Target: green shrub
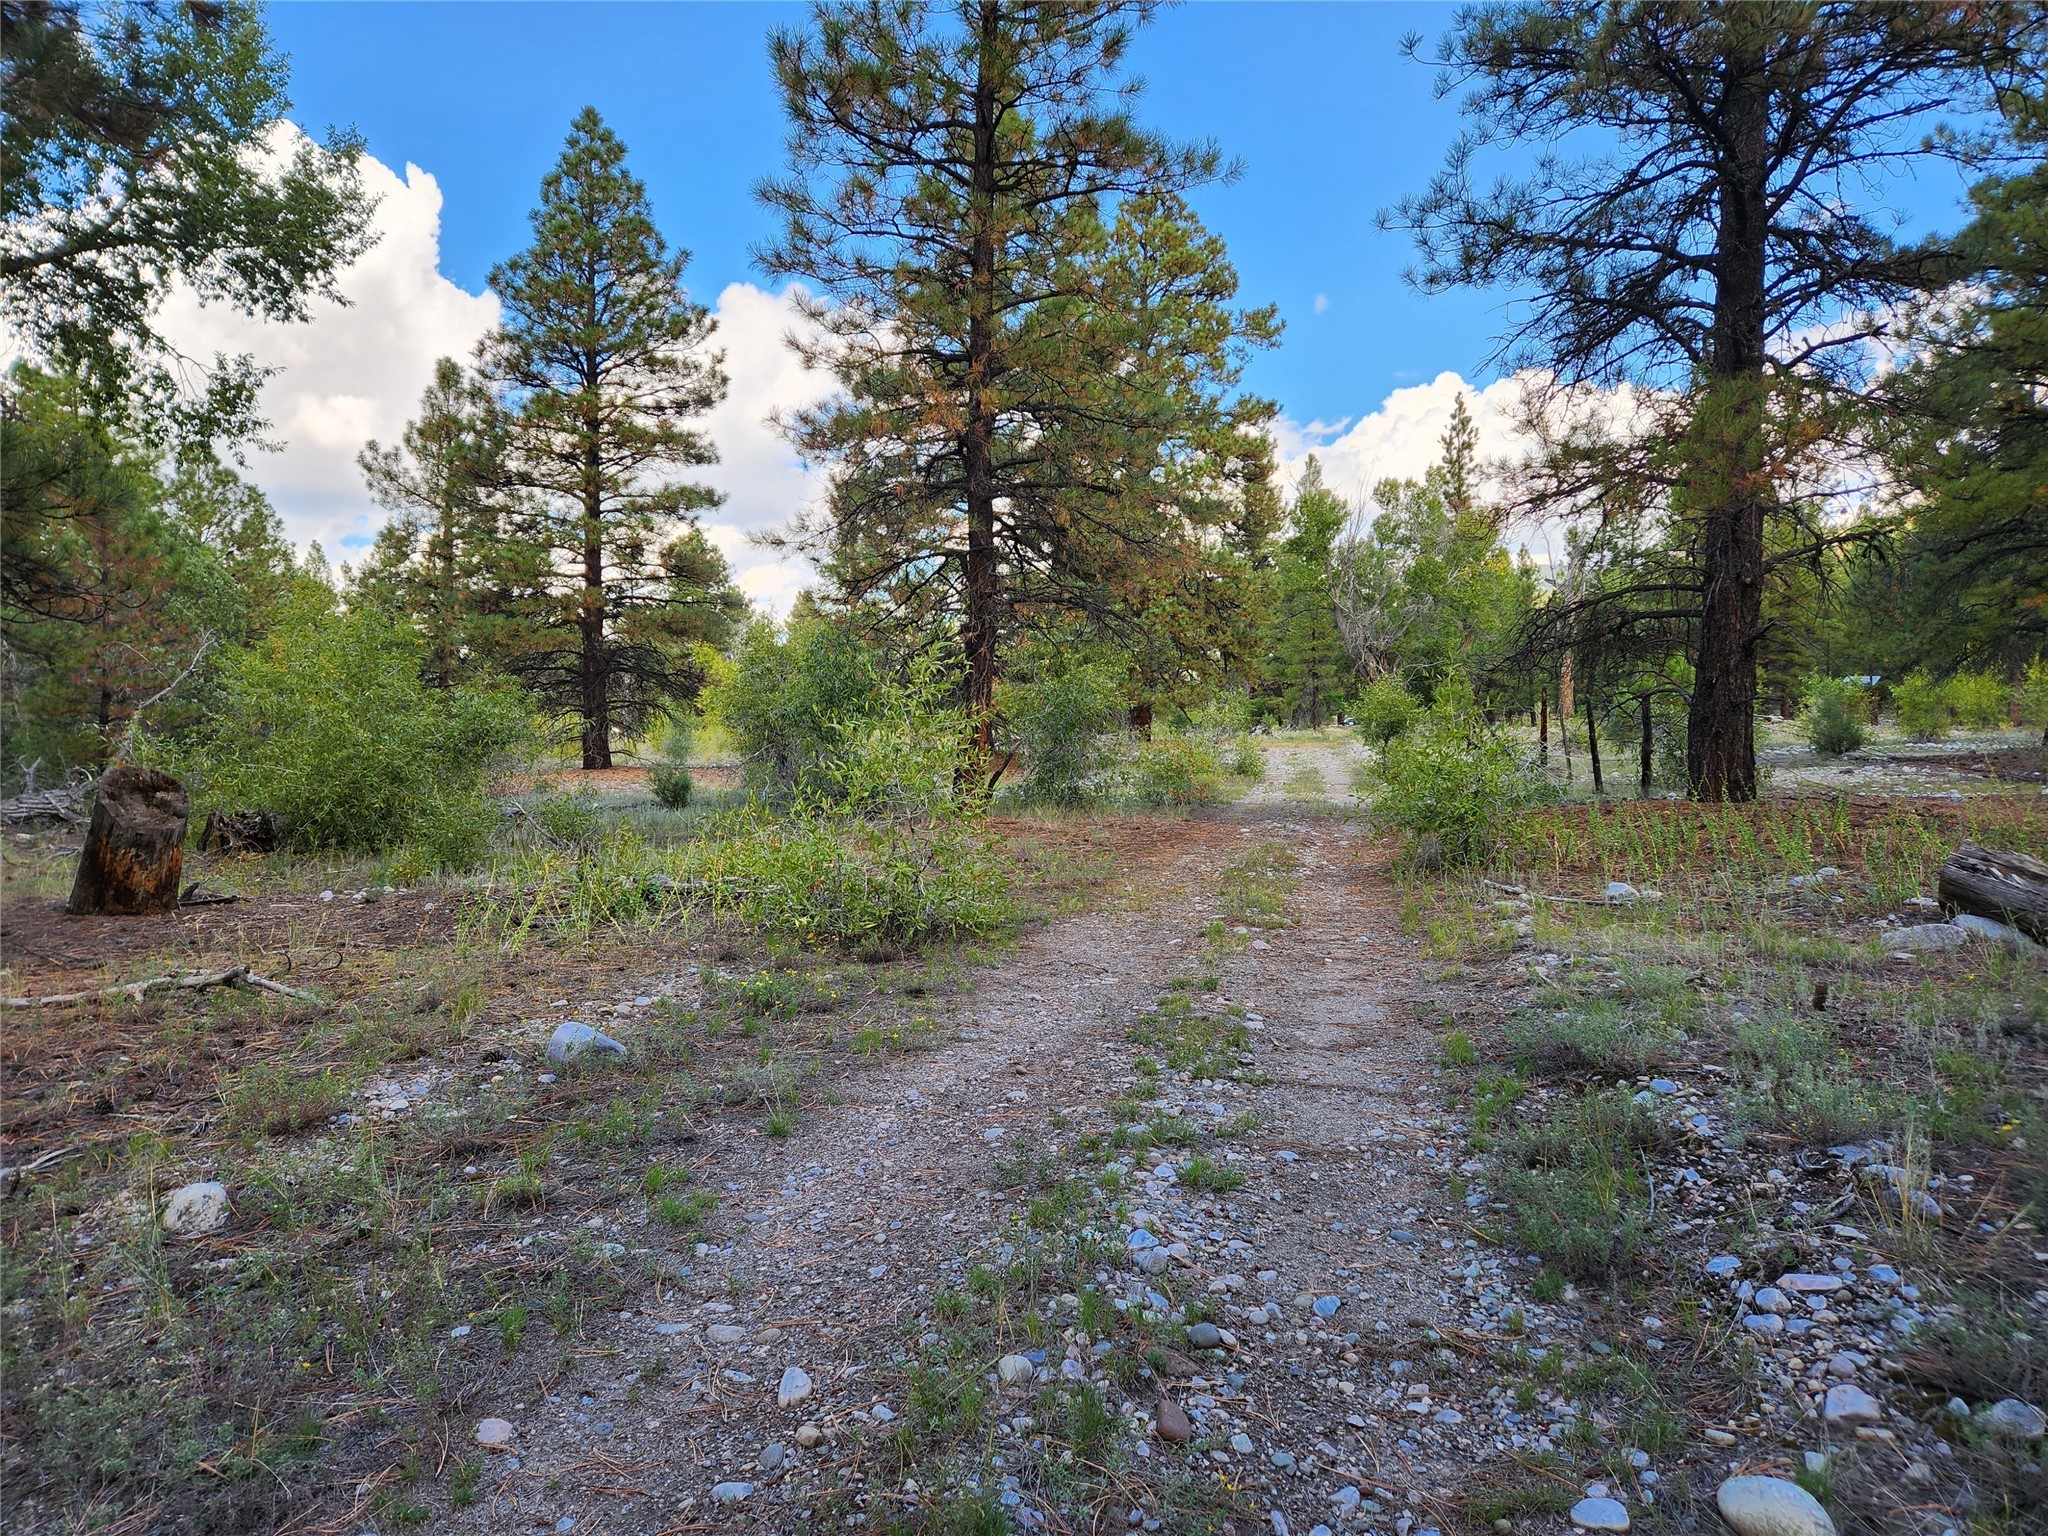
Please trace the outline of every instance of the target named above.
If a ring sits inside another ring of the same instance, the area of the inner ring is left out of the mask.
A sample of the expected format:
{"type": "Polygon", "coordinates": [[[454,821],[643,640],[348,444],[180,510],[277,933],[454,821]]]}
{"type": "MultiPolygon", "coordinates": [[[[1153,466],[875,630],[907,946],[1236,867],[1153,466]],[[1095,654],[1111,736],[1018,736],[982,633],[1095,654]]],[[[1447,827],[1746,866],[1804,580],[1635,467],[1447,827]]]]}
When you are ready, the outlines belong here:
{"type": "Polygon", "coordinates": [[[1452,864],[1470,864],[1489,858],[1521,810],[1545,800],[1554,792],[1520,760],[1505,734],[1483,723],[1469,680],[1455,674],[1439,685],[1435,702],[1408,730],[1388,740],[1369,771],[1376,811],[1384,821],[1407,832],[1411,858],[1439,857],[1452,864]]]}
{"type": "Polygon", "coordinates": [[[428,866],[465,867],[481,857],[497,818],[486,788],[495,766],[528,737],[530,724],[521,696],[505,685],[477,684],[436,691],[421,682],[422,649],[417,639],[373,611],[303,615],[226,659],[220,671],[218,701],[203,738],[180,751],[164,751],[159,759],[188,775],[203,807],[266,810],[276,815],[288,843],[303,848],[370,854],[408,846],[428,866]]]}
{"type": "Polygon", "coordinates": [[[1122,770],[1126,796],[1137,804],[1154,807],[1198,805],[1217,799],[1227,772],[1217,745],[1204,736],[1161,731],[1150,740],[1134,741],[1122,770]]]}
{"type": "Polygon", "coordinates": [[[1122,699],[1117,679],[1107,667],[1084,662],[1035,681],[1012,684],[1004,690],[1002,710],[1025,766],[1023,797],[1043,804],[1074,805],[1086,798],[1093,779],[1109,761],[1113,745],[1111,734],[1120,719],[1122,699]]]}
{"type": "Polygon", "coordinates": [[[656,766],[650,776],[650,784],[656,800],[667,809],[680,811],[688,807],[693,790],[693,782],[688,768],[677,764],[665,763],[656,766]]]}
{"type": "Polygon", "coordinates": [[[1945,689],[1922,670],[1916,670],[1901,680],[1894,690],[1894,701],[1899,727],[1915,740],[1937,740],[1945,734],[1950,722],[1950,708],[1945,689]]]}
{"type": "Polygon", "coordinates": [[[1414,722],[1421,709],[1419,702],[1395,677],[1382,677],[1364,685],[1355,698],[1351,712],[1361,735],[1368,744],[1382,747],[1408,729],[1414,722]]]}
{"type": "Polygon", "coordinates": [[[694,743],[694,724],[689,718],[671,721],[664,735],[662,758],[650,774],[650,786],[658,802],[667,809],[679,811],[688,807],[694,787],[688,765],[694,743]]]}
{"type": "Polygon", "coordinates": [[[1825,755],[1836,756],[1857,750],[1866,744],[1867,737],[1859,718],[1863,691],[1859,685],[1817,675],[1809,679],[1805,690],[1800,729],[1814,750],[1825,755]]]}
{"type": "Polygon", "coordinates": [[[2029,666],[2017,689],[2018,711],[2022,724],[2048,734],[2048,660],[2036,658],[2029,666]]]}
{"type": "Polygon", "coordinates": [[[785,632],[765,621],[754,624],[743,639],[731,676],[716,687],[713,707],[740,753],[745,781],[754,794],[780,802],[835,795],[832,768],[846,740],[842,727],[875,709],[885,688],[873,654],[853,632],[814,614],[792,618],[785,632]]]}
{"type": "Polygon", "coordinates": [[[1997,729],[2007,723],[2011,691],[1995,673],[1986,672],[1959,672],[1951,676],[1943,687],[1948,709],[1966,729],[1981,730],[1997,729]]]}

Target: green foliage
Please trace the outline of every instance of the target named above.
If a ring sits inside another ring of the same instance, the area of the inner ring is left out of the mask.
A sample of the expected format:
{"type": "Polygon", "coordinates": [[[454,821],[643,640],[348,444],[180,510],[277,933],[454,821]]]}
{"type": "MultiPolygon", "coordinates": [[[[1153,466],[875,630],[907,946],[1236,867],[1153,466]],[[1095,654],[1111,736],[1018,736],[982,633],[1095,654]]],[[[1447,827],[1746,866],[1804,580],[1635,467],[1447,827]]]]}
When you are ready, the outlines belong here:
{"type": "Polygon", "coordinates": [[[2017,691],[2017,702],[2021,723],[2048,734],[2048,660],[2038,658],[2030,663],[2017,691]]]}
{"type": "Polygon", "coordinates": [[[1837,756],[1860,749],[1867,742],[1867,735],[1858,716],[1864,691],[1861,687],[1816,675],[1808,681],[1800,724],[1801,730],[1814,750],[1825,755],[1837,756]]]}
{"type": "Polygon", "coordinates": [[[288,108],[285,59],[272,48],[257,5],[240,0],[205,7],[115,2],[9,7],[4,36],[7,111],[0,118],[0,214],[5,230],[0,311],[19,351],[60,359],[77,373],[99,419],[188,445],[246,436],[256,428],[256,391],[264,376],[251,357],[216,358],[210,368],[181,352],[155,329],[158,307],[173,290],[274,322],[305,320],[313,298],[336,296],[335,277],[371,244],[372,201],[359,185],[357,138],[333,133],[324,147],[295,132],[279,136],[288,108]]]}
{"type": "Polygon", "coordinates": [[[683,854],[682,873],[714,915],[734,918],[752,928],[801,941],[855,949],[908,947],[946,938],[994,932],[1013,917],[1002,866],[986,830],[968,819],[940,819],[924,825],[903,820],[874,821],[814,807],[803,813],[777,817],[752,809],[728,818],[683,854]]]}
{"type": "Polygon", "coordinates": [[[288,842],[303,848],[374,854],[410,844],[429,863],[461,868],[480,857],[497,817],[485,788],[493,767],[526,738],[527,722],[517,694],[501,687],[469,686],[434,691],[420,681],[420,642],[373,612],[304,615],[223,661],[216,714],[194,746],[162,754],[188,774],[202,804],[227,809],[261,808],[278,816],[288,842]]]}
{"type": "Polygon", "coordinates": [[[1482,677],[1500,655],[1534,599],[1533,572],[1510,555],[1500,536],[1500,519],[1477,499],[1475,481],[1478,472],[1476,431],[1461,396],[1442,441],[1443,457],[1420,481],[1382,481],[1372,492],[1377,511],[1364,536],[1337,546],[1332,584],[1338,624],[1355,667],[1370,675],[1405,671],[1429,697],[1439,680],[1455,673],[1482,677]]]}
{"type": "Polygon", "coordinates": [[[1521,762],[1506,734],[1484,723],[1468,682],[1454,673],[1439,685],[1435,702],[1410,730],[1389,740],[1369,770],[1375,811],[1384,821],[1408,833],[1410,857],[1462,864],[1481,862],[1494,852],[1522,810],[1550,796],[1546,782],[1521,762]]]}
{"type": "Polygon", "coordinates": [[[1249,644],[1251,607],[1242,600],[1274,513],[1268,422],[1276,407],[1237,388],[1248,352],[1278,339],[1275,311],[1236,306],[1237,273],[1181,194],[1224,170],[1210,145],[1171,145],[1136,124],[1124,75],[1127,33],[1143,17],[1079,7],[987,8],[983,27],[949,6],[828,3],[769,41],[789,130],[787,172],[761,189],[779,227],[759,258],[772,275],[800,280],[819,296],[817,355],[842,386],[837,396],[795,416],[792,436],[802,453],[838,465],[826,503],[797,533],[841,598],[895,606],[927,632],[959,635],[977,732],[987,725],[1014,636],[1081,626],[1131,642],[1135,692],[1214,673],[1249,644]],[[988,131],[963,131],[963,102],[1002,102],[988,131]]]}
{"type": "Polygon", "coordinates": [[[1120,680],[1107,665],[1085,662],[1064,667],[1034,681],[1007,683],[1000,696],[1001,708],[1025,765],[1024,798],[1050,805],[1073,805],[1082,802],[1094,777],[1110,762],[1113,732],[1120,720],[1122,701],[1120,680]]]}
{"type": "Polygon", "coordinates": [[[1334,548],[1350,513],[1345,501],[1324,483],[1318,459],[1309,457],[1297,486],[1285,535],[1278,544],[1268,582],[1271,610],[1265,626],[1262,682],[1280,718],[1296,726],[1320,727],[1338,707],[1338,693],[1349,682],[1351,670],[1332,604],[1330,581],[1334,548]]]}
{"type": "Polygon", "coordinates": [[[1396,676],[1383,676],[1365,684],[1355,693],[1351,707],[1351,713],[1364,740],[1372,745],[1383,747],[1413,724],[1422,706],[1396,676]]]}
{"type": "Polygon", "coordinates": [[[1946,690],[1922,669],[1903,677],[1893,690],[1894,701],[1899,727],[1916,740],[1937,740],[1946,734],[1952,716],[1946,690]]]}
{"type": "Polygon", "coordinates": [[[743,639],[732,674],[715,689],[714,707],[740,752],[747,785],[757,795],[779,803],[833,796],[835,762],[847,739],[840,726],[878,707],[883,685],[873,656],[851,631],[813,613],[798,613],[783,630],[764,620],[751,625],[743,639]]]}
{"type": "Polygon", "coordinates": [[[1152,739],[1134,741],[1120,771],[1124,794],[1137,804],[1154,807],[1182,807],[1211,802],[1219,796],[1226,773],[1224,760],[1214,741],[1202,734],[1159,731],[1152,739]]]}
{"type": "Polygon", "coordinates": [[[1944,686],[1944,698],[1951,713],[1964,728],[1976,730],[1996,729],[2007,724],[2011,690],[2001,678],[1988,671],[1969,672],[1959,671],[1948,678],[1944,686]]]}
{"type": "Polygon", "coordinates": [[[581,720],[584,767],[610,767],[613,726],[635,732],[703,686],[693,642],[721,641],[743,606],[721,557],[696,524],[695,514],[720,500],[716,491],[683,475],[716,459],[715,447],[691,423],[723,399],[727,382],[717,357],[704,350],[714,324],[705,308],[687,299],[682,279],[688,253],[671,248],[654,224],[644,185],[625,168],[625,147],[590,107],[576,117],[557,165],[543,178],[530,247],[492,270],[489,281],[502,303],[502,322],[481,348],[484,374],[514,404],[504,451],[514,481],[528,492],[508,520],[533,584],[529,634],[507,667],[558,710],[581,720]]]}
{"type": "Polygon", "coordinates": [[[667,809],[680,811],[688,806],[694,788],[688,765],[694,739],[691,722],[686,718],[672,721],[664,736],[663,757],[650,774],[651,787],[658,802],[667,809]]]}

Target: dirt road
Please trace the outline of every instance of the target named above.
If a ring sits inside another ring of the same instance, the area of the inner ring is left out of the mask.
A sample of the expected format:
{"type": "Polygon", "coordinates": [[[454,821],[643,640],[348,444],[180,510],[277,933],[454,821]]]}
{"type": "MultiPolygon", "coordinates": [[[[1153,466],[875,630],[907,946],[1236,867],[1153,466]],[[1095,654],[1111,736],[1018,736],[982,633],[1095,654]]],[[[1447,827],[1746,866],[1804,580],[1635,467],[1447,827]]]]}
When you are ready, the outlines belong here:
{"type": "Polygon", "coordinates": [[[1435,1064],[1445,1000],[1424,989],[1381,852],[1332,804],[1350,788],[1341,750],[1297,748],[1254,801],[1160,829],[1176,853],[1137,904],[1051,922],[983,972],[932,1048],[890,1059],[835,1087],[841,1099],[777,1141],[740,1121],[707,1127],[702,1185],[721,1197],[722,1240],[667,1254],[657,1229],[593,1220],[591,1236],[648,1256],[663,1279],[646,1310],[617,1316],[602,1353],[566,1383],[474,1409],[513,1424],[511,1451],[491,1458],[482,1499],[456,1526],[469,1531],[787,1531],[879,1525],[975,1491],[1000,1501],[1011,1529],[1367,1529],[1403,1532],[1431,1525],[1512,1446],[1541,1446],[1557,1415],[1516,1411],[1485,1366],[1505,1326],[1526,1326],[1533,1341],[1571,1323],[1521,1294],[1528,1268],[1471,1238],[1460,1126],[1444,1105],[1435,1064]],[[1056,1382],[1090,1388],[1116,1416],[1108,1479],[1064,1476],[1073,1459],[1041,1393],[1056,1382]],[[1082,1227],[1086,1259],[1026,1318],[1007,1314],[996,1280],[1063,1223],[1082,1227]],[[1172,1030],[1210,1042],[1241,1029],[1208,1077],[1172,1070],[1172,1030]],[[1231,922],[1231,903],[1261,877],[1285,911],[1231,922]],[[1140,1336],[1177,1339],[1188,1316],[1207,1319],[1166,1355],[1142,1356],[1140,1336]],[[1286,794],[1298,769],[1315,770],[1327,792],[1286,794]]]}

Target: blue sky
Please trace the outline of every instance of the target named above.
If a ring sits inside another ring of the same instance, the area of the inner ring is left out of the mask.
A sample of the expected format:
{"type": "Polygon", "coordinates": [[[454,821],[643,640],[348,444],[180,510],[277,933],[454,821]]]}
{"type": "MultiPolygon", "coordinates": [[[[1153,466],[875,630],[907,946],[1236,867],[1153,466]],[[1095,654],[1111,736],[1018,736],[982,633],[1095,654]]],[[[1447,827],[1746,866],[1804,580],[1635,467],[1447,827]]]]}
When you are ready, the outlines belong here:
{"type": "MultiPolygon", "coordinates": [[[[488,270],[526,242],[528,213],[574,113],[593,103],[625,141],[666,235],[694,252],[688,280],[699,299],[719,305],[729,364],[746,364],[726,425],[727,548],[786,517],[804,488],[761,418],[804,388],[773,354],[784,323],[748,250],[769,228],[751,188],[782,165],[782,125],[764,48],[770,26],[804,18],[799,5],[692,3],[346,3],[288,0],[268,12],[275,42],[291,56],[294,120],[312,131],[353,124],[379,163],[390,233],[351,310],[292,338],[225,336],[286,368],[271,408],[290,451],[258,474],[298,536],[358,549],[379,521],[353,470],[354,444],[402,425],[438,351],[462,351],[496,313],[483,292],[488,270]]],[[[1374,213],[1427,183],[1460,129],[1457,101],[1435,99],[1432,70],[1401,57],[1403,34],[1441,35],[1454,15],[1450,5],[1219,3],[1169,9],[1138,37],[1131,63],[1149,82],[1140,118],[1174,138],[1212,138],[1244,164],[1241,180],[1198,193],[1197,208],[1229,244],[1247,303],[1277,302],[1288,327],[1281,348],[1256,360],[1246,382],[1281,404],[1283,461],[1321,443],[1344,491],[1361,491],[1382,473],[1419,473],[1456,393],[1495,381],[1488,361],[1508,296],[1470,292],[1425,299],[1401,282],[1410,243],[1374,229],[1374,213]]],[[[1901,179],[1886,195],[1919,228],[1957,223],[1962,183],[1937,166],[1923,180],[1901,179]]],[[[1482,439],[1504,444],[1506,384],[1478,400],[1482,439]]],[[[779,607],[796,579],[761,577],[753,590],[779,607]]]]}

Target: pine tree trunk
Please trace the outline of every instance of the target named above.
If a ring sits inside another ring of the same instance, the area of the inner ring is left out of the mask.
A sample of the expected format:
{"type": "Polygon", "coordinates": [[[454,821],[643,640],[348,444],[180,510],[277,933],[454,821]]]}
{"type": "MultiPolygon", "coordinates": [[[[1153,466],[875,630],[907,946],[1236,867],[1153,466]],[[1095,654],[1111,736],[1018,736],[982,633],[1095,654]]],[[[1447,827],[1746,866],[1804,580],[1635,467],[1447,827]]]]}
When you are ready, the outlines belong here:
{"type": "Polygon", "coordinates": [[[985,762],[991,753],[999,601],[995,530],[994,433],[995,404],[993,399],[996,242],[994,220],[998,109],[993,81],[994,54],[1000,43],[1001,15],[995,0],[982,0],[979,13],[979,55],[974,100],[972,184],[973,211],[967,356],[967,416],[962,444],[967,524],[963,643],[967,672],[968,715],[976,751],[985,762]]]}
{"type": "Polygon", "coordinates": [[[166,773],[117,763],[102,775],[67,910],[71,915],[137,915],[170,912],[178,905],[189,800],[183,785],[166,773]]]}
{"type": "Polygon", "coordinates": [[[603,551],[599,508],[586,507],[584,569],[585,586],[579,619],[581,635],[580,670],[580,711],[582,718],[582,766],[586,771],[612,768],[608,703],[608,668],[606,664],[603,551]]]}
{"type": "Polygon", "coordinates": [[[1604,788],[1593,702],[1589,694],[1586,699],[1585,710],[1588,729],[1588,746],[1590,770],[1595,794],[1604,796],[1604,788]]]}
{"type": "Polygon", "coordinates": [[[1772,493],[1763,436],[1766,353],[1769,102],[1754,59],[1731,55],[1723,118],[1713,316],[1706,397],[1696,406],[1694,441],[1704,518],[1701,576],[1703,585],[1698,654],[1688,720],[1687,764],[1689,789],[1697,800],[1748,802],[1757,796],[1754,731],[1764,552],[1764,520],[1772,493]]]}
{"type": "Polygon", "coordinates": [[[1639,772],[1641,797],[1647,799],[1652,792],[1654,739],[1652,707],[1650,698],[1646,695],[1640,702],[1641,721],[1640,764],[1639,772]]]}

